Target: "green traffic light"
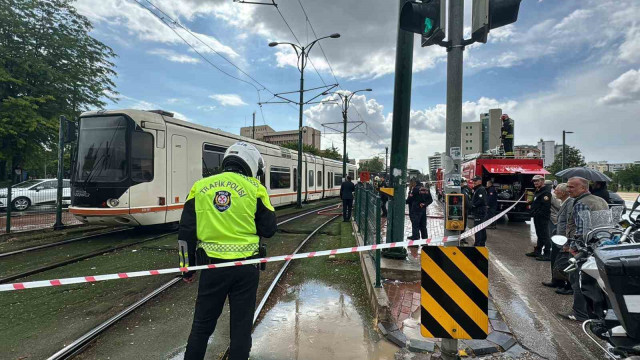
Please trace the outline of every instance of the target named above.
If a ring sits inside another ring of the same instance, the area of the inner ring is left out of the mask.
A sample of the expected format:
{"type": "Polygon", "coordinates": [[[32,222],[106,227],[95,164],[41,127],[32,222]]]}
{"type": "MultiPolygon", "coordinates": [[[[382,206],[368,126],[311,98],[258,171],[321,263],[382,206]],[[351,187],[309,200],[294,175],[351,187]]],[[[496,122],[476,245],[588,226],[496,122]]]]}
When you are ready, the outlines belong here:
{"type": "Polygon", "coordinates": [[[429,18],[425,18],[425,26],[423,34],[426,35],[427,35],[432,31],[433,27],[433,21],[429,18]]]}

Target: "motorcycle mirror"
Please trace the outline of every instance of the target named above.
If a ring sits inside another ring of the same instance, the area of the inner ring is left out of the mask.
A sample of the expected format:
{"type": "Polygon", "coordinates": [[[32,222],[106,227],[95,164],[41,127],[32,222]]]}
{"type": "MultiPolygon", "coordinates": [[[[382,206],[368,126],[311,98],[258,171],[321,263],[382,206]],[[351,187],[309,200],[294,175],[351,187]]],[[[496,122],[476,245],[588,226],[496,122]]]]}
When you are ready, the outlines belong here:
{"type": "Polygon", "coordinates": [[[568,241],[567,237],[560,235],[554,235],[551,240],[553,241],[553,243],[559,246],[564,246],[567,242],[568,241]]]}

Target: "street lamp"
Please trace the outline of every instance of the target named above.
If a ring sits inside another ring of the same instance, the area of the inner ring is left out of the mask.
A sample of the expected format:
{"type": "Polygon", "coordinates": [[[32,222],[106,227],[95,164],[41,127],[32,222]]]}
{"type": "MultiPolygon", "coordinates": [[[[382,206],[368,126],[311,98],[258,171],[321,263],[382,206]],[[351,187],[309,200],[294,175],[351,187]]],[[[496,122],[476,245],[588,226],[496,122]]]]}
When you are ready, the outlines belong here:
{"type": "Polygon", "coordinates": [[[567,131],[563,130],[562,141],[562,166],[561,170],[564,170],[566,167],[566,157],[567,159],[566,152],[566,144],[565,142],[566,134],[573,134],[573,132],[571,131],[567,131]]]}
{"type": "Polygon", "coordinates": [[[342,103],[343,125],[344,126],[343,133],[343,178],[346,179],[347,173],[346,167],[347,159],[347,117],[349,104],[352,98],[356,93],[365,91],[369,92],[373,90],[370,88],[355,91],[348,94],[344,94],[340,92],[332,92],[334,93],[323,92],[322,95],[338,95],[340,98],[342,103]]]}
{"type": "Polygon", "coordinates": [[[335,33],[334,34],[316,39],[305,46],[301,46],[288,42],[271,42],[267,45],[274,47],[278,45],[285,44],[291,45],[294,49],[298,58],[297,66],[300,73],[300,91],[299,112],[298,143],[298,156],[297,179],[297,206],[299,209],[302,205],[301,189],[302,187],[302,151],[303,147],[302,140],[302,127],[304,98],[304,70],[306,66],[308,58],[308,53],[317,42],[323,39],[330,38],[339,38],[341,34],[335,33]]]}

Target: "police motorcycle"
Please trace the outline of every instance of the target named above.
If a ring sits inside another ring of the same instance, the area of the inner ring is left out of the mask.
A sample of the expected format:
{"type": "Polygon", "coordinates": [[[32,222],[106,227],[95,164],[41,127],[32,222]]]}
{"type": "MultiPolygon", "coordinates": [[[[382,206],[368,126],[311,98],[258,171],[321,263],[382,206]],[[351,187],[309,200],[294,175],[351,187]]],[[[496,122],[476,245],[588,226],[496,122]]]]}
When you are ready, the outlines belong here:
{"type": "MultiPolygon", "coordinates": [[[[567,272],[580,271],[580,288],[587,300],[590,319],[585,321],[582,325],[583,332],[612,359],[624,359],[630,357],[640,356],[640,242],[636,242],[640,237],[640,214],[634,214],[640,205],[640,196],[638,196],[630,212],[623,215],[618,225],[600,226],[593,227],[584,237],[584,242],[576,242],[577,254],[569,260],[570,265],[563,270],[567,272]],[[603,347],[591,334],[608,343],[608,348],[603,347]]],[[[562,246],[567,243],[567,237],[555,235],[551,240],[556,244],[562,246]]]]}

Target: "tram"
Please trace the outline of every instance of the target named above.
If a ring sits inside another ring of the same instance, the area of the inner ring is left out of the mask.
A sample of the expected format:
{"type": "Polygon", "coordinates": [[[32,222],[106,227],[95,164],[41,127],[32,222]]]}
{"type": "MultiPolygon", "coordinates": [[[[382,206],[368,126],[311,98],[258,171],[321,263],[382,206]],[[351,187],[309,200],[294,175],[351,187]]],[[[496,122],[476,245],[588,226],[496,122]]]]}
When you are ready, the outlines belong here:
{"type": "MultiPolygon", "coordinates": [[[[226,148],[239,140],[254,144],[261,153],[265,162],[265,174],[259,179],[267,189],[272,203],[276,207],[295,203],[297,192],[297,153],[288,149],[174,118],[172,113],[159,110],[148,111],[127,109],[119,110],[85,112],[80,116],[78,138],[71,181],[71,205],[68,210],[83,223],[140,226],[155,225],[179,221],[184,203],[193,183],[197,180],[220,172],[222,159],[226,148]]],[[[342,178],[342,162],[303,153],[302,190],[303,201],[309,201],[338,196],[342,178]]],[[[348,164],[348,174],[355,179],[355,165],[348,164]]]]}

